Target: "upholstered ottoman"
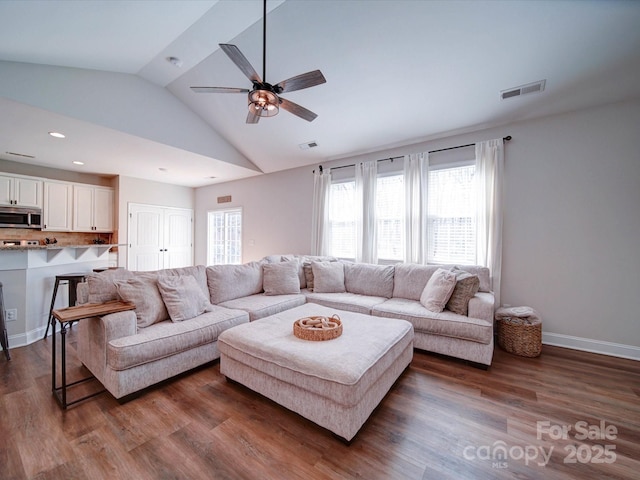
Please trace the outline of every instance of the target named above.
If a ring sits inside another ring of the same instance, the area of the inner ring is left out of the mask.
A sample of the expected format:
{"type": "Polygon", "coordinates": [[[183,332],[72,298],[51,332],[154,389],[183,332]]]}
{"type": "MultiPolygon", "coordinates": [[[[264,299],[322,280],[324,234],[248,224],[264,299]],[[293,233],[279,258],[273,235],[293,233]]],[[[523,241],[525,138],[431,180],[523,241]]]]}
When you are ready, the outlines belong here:
{"type": "Polygon", "coordinates": [[[404,370],[410,364],[413,354],[413,326],[407,321],[378,318],[358,313],[341,311],[315,304],[307,304],[246,324],[236,326],[222,333],[218,340],[221,373],[230,379],[240,383],[325,428],[348,441],[352,439],[404,370]],[[343,334],[336,339],[325,341],[310,341],[297,338],[293,333],[293,322],[299,318],[317,315],[330,316],[336,312],[343,322],[343,334]]]}

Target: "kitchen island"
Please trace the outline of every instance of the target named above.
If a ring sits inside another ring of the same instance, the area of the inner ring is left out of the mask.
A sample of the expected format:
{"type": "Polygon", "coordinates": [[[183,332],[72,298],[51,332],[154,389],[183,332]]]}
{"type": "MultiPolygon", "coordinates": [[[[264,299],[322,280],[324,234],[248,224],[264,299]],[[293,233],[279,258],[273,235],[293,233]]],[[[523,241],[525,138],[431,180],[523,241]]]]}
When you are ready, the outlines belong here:
{"type": "MultiPolygon", "coordinates": [[[[7,322],[10,347],[14,348],[26,345],[42,339],[47,325],[52,294],[56,275],[90,273],[97,268],[105,268],[109,266],[109,252],[112,248],[125,245],[106,244],[64,245],[52,244],[48,245],[20,245],[0,247],[0,280],[3,284],[5,309],[8,311],[16,309],[15,321],[7,322]]],[[[61,286],[58,291],[55,308],[62,308],[68,306],[68,288],[61,286]]]]}

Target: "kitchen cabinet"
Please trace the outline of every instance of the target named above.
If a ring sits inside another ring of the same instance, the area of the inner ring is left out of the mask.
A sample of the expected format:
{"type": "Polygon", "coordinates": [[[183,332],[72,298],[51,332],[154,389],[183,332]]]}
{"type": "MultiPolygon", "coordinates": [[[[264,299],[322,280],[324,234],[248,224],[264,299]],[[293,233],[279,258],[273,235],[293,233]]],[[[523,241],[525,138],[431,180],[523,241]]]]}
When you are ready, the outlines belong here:
{"type": "Polygon", "coordinates": [[[94,232],[113,232],[114,200],[114,192],[113,188],[74,184],[73,187],[73,231],[94,232]]]}
{"type": "Polygon", "coordinates": [[[43,226],[42,230],[59,231],[71,231],[72,227],[73,185],[69,183],[44,181],[44,188],[43,226]]]}
{"type": "Polygon", "coordinates": [[[0,174],[0,205],[4,205],[22,207],[31,207],[42,208],[43,188],[43,184],[42,180],[25,177],[10,175],[0,174]]]}

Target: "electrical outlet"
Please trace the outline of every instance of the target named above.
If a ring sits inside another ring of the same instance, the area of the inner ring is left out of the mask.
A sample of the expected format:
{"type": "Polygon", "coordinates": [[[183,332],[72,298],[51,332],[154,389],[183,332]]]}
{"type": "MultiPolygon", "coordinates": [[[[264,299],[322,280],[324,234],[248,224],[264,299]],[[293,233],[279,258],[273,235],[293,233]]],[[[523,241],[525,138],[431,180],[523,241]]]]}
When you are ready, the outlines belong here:
{"type": "Polygon", "coordinates": [[[7,308],[5,317],[7,322],[17,321],[17,309],[8,309],[7,308]]]}

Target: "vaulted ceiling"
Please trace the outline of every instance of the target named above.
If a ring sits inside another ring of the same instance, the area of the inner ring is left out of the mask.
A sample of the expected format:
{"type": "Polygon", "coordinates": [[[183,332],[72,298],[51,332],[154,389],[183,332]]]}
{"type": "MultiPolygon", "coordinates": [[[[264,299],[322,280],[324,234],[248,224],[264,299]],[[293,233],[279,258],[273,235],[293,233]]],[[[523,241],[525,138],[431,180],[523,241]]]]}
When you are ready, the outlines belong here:
{"type": "Polygon", "coordinates": [[[189,86],[251,87],[251,83],[219,48],[218,43],[234,43],[262,75],[262,0],[218,0],[24,1],[0,0],[0,152],[0,159],[105,175],[124,175],[195,187],[414,143],[455,133],[640,97],[640,1],[550,1],[268,0],[266,81],[273,84],[298,74],[320,68],[328,83],[282,96],[319,114],[312,123],[283,111],[254,125],[246,125],[247,101],[245,94],[196,94],[189,86]],[[502,100],[501,91],[545,79],[545,91],[502,100]],[[59,130],[67,136],[61,140],[46,135],[59,130]],[[312,141],[319,146],[304,150],[298,145],[312,141]],[[180,67],[166,60],[178,57],[180,67]]]}

